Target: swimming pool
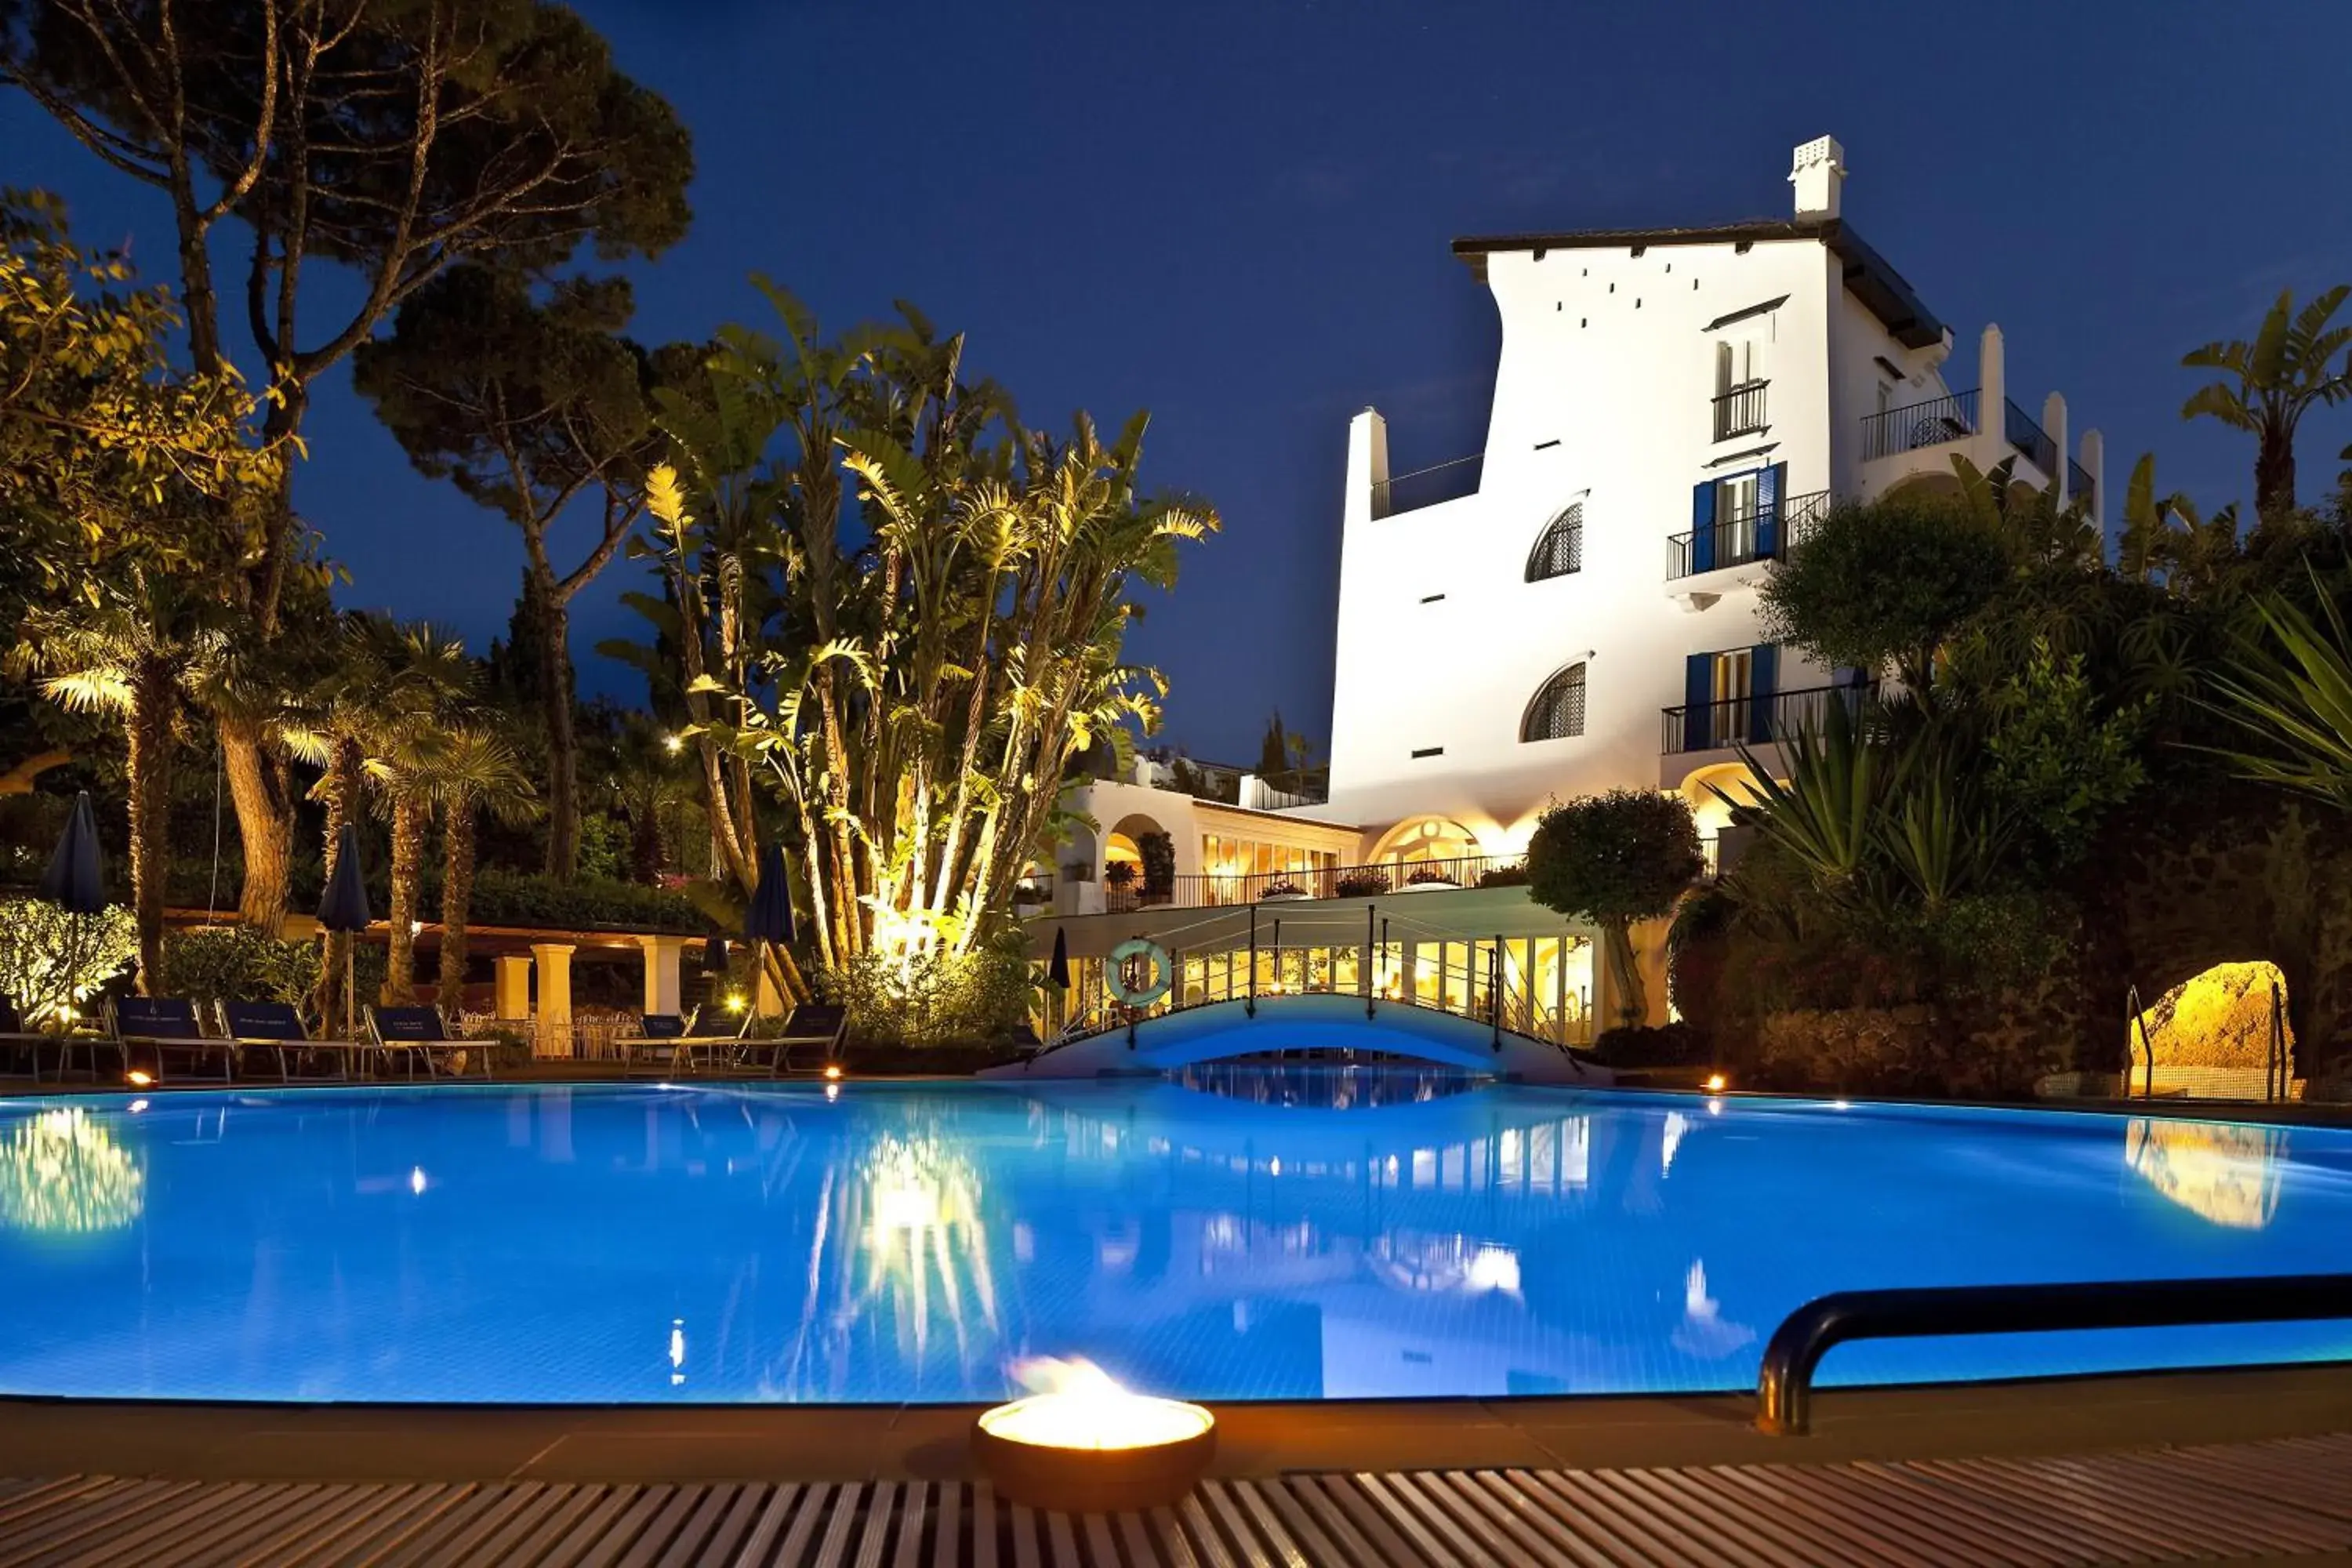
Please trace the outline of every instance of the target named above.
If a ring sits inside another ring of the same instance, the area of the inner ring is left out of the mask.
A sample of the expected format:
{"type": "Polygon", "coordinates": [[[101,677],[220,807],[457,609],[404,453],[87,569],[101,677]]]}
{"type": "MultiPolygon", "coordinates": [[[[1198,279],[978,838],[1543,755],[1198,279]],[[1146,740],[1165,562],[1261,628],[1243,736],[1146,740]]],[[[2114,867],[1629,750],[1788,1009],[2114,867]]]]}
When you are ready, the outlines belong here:
{"type": "MultiPolygon", "coordinates": [[[[1139,1388],[1208,1399],[1698,1392],[1752,1386],[1763,1340],[1789,1310],[1829,1289],[1895,1285],[2320,1271],[2352,1258],[2352,1132],[2178,1121],[1647,1096],[1473,1084],[1437,1074],[1218,1068],[1168,1081],[363,1089],[0,1100],[0,1394],[236,1400],[530,1402],[954,1402],[999,1398],[1024,1356],[1088,1357],[1139,1388]]],[[[2352,1326],[2307,1325],[1860,1344],[1832,1354],[1823,1381],[1942,1380],[2352,1354],[2352,1326]]]]}

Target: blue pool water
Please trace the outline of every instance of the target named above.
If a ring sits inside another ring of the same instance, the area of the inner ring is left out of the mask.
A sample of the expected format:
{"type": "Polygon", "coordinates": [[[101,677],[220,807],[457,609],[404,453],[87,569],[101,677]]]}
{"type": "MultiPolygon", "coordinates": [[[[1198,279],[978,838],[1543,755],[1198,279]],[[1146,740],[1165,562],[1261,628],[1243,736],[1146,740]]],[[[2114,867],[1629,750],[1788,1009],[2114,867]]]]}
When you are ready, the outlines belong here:
{"type": "MultiPolygon", "coordinates": [[[[1829,1289],[1914,1284],[2295,1272],[2352,1267],[2352,1133],[2208,1122],[1727,1100],[1478,1086],[1431,1075],[1224,1069],[1172,1081],[991,1085],[466,1087],[0,1100],[0,1393],[285,1400],[610,1402],[965,1401],[1004,1395],[1012,1365],[1028,1355],[1087,1356],[1140,1388],[1211,1399],[1706,1391],[1752,1385],[1763,1340],[1789,1310],[1829,1289]]],[[[1841,1349],[1824,1365],[1831,1382],[1968,1378],[2352,1354],[2352,1327],[2315,1325],[1923,1342],[1841,1349]]]]}

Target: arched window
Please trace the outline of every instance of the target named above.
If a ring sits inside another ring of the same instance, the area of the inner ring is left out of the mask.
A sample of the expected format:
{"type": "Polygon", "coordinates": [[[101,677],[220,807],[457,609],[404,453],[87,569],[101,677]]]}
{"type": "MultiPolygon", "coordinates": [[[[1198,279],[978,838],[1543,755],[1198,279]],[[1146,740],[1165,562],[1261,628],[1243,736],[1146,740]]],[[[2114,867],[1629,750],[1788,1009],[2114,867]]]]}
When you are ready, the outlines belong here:
{"type": "Polygon", "coordinates": [[[1528,559],[1525,580],[1532,583],[1581,571],[1582,506],[1580,502],[1571,504],[1556,515],[1537,541],[1528,559]]]}
{"type": "Polygon", "coordinates": [[[1553,675],[1532,699],[1524,715],[1520,739],[1525,743],[1583,735],[1585,724],[1586,666],[1580,661],[1553,675]]]}

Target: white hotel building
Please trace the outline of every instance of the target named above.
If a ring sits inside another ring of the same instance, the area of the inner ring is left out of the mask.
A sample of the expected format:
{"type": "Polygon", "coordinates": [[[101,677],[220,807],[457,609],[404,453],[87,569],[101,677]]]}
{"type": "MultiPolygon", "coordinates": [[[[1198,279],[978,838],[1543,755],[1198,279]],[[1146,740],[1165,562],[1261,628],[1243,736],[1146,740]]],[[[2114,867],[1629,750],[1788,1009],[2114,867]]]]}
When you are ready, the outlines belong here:
{"type": "Polygon", "coordinates": [[[1735,743],[1750,742],[1769,761],[1774,730],[1854,687],[1856,673],[1821,668],[1761,637],[1755,589],[1784,548],[1831,500],[1871,499],[1905,486],[1955,486],[1954,456],[1985,469],[2013,459],[2013,483],[2102,500],[2100,437],[2086,431],[2071,458],[2067,407],[2054,392],[2030,406],[2008,386],[1999,329],[1984,327],[1969,363],[1956,361],[1954,334],[1842,216],[1843,149],[1826,136],[1795,150],[1792,216],[1710,226],[1465,237],[1452,248],[1496,300],[1503,336],[1486,442],[1481,455],[1408,474],[1391,473],[1385,421],[1367,408],[1349,427],[1328,799],[1300,804],[1244,778],[1238,807],[1137,783],[1087,784],[1070,803],[1100,826],[1063,847],[1033,933],[1042,955],[1058,930],[1082,963],[1132,935],[1152,936],[1180,954],[1186,1001],[1223,994],[1255,903],[1263,985],[1266,924],[1280,917],[1300,953],[1286,983],[1356,986],[1369,889],[1388,882],[1380,914],[1412,913],[1378,981],[1455,1005],[1500,969],[1518,1026],[1573,1038],[1596,1007],[1587,933],[1531,904],[1519,887],[1475,887],[1480,874],[1517,859],[1548,803],[1622,785],[1683,792],[1711,836],[1727,814],[1707,786],[1742,777],[1735,743]],[[1113,871],[1155,832],[1170,837],[1174,877],[1113,871]]]}

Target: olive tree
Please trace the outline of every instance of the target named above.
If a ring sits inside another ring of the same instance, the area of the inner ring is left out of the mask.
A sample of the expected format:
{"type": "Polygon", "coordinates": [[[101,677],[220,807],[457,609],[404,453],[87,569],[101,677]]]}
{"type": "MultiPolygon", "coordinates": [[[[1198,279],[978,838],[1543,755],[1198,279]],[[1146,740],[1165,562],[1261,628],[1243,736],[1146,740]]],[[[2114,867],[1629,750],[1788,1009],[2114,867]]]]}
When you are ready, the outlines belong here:
{"type": "Polygon", "coordinates": [[[1541,816],[1526,858],[1530,893],[1538,905],[1591,921],[1601,927],[1618,1023],[1635,1027],[1647,1020],[1647,994],[1632,950],[1631,926],[1671,915],[1680,897],[1705,869],[1699,837],[1688,804],[1675,795],[1622,788],[1552,805],[1541,816]]]}

